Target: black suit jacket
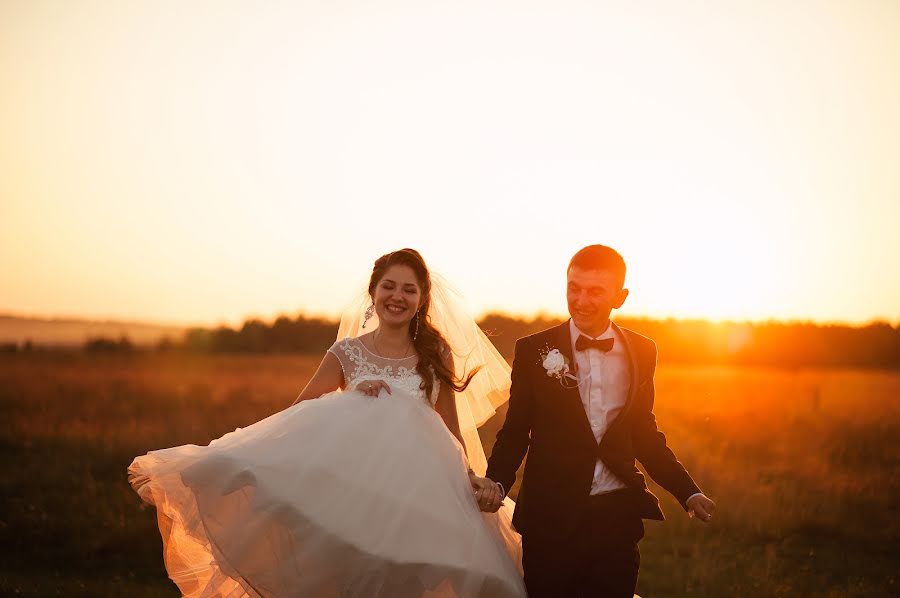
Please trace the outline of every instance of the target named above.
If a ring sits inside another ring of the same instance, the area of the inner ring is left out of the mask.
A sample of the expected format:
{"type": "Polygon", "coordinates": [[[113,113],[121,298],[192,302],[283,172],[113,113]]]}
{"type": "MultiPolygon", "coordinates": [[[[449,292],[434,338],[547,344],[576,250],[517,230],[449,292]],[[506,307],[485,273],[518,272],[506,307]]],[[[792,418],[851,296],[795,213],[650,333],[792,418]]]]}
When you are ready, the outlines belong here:
{"type": "Polygon", "coordinates": [[[577,388],[564,388],[558,379],[548,376],[542,365],[541,353],[553,348],[559,349],[574,370],[569,322],[518,340],[516,346],[508,412],[489,459],[487,476],[509,489],[514,485],[517,471],[527,451],[528,457],[512,523],[522,535],[552,535],[570,533],[588,506],[595,464],[598,457],[633,495],[634,515],[649,519],[664,519],[657,497],[648,490],[644,477],[634,464],[637,458],[652,478],[679,500],[685,509],[685,500],[700,490],[669,448],[663,433],[658,430],[654,413],[654,376],[657,358],[656,344],[650,339],[611,323],[624,341],[630,369],[630,382],[626,404],[611,423],[599,444],[594,437],[577,388]]]}

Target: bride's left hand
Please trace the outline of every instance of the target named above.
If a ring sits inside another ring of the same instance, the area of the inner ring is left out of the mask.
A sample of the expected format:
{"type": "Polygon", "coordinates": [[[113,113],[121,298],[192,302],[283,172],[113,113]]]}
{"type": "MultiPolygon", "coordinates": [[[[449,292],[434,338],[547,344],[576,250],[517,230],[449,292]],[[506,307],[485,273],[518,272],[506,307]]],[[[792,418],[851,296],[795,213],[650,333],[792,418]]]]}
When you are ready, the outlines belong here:
{"type": "Polygon", "coordinates": [[[488,478],[482,478],[470,472],[469,479],[475,493],[475,498],[481,511],[486,512],[496,512],[502,503],[503,498],[496,483],[488,478]]]}
{"type": "Polygon", "coordinates": [[[383,389],[389,394],[391,394],[390,386],[384,380],[365,380],[356,385],[355,389],[369,396],[377,397],[383,389]]]}

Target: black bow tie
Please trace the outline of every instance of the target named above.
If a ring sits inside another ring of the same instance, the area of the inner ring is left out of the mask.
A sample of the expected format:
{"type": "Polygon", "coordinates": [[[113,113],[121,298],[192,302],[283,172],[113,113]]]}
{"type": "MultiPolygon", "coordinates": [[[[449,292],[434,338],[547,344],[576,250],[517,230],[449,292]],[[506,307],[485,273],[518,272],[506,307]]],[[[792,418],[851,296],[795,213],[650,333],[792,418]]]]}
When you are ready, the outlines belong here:
{"type": "Polygon", "coordinates": [[[575,345],[576,351],[584,351],[590,348],[596,348],[603,352],[608,352],[613,348],[614,342],[614,338],[598,339],[592,339],[580,334],[576,341],[575,345]]]}

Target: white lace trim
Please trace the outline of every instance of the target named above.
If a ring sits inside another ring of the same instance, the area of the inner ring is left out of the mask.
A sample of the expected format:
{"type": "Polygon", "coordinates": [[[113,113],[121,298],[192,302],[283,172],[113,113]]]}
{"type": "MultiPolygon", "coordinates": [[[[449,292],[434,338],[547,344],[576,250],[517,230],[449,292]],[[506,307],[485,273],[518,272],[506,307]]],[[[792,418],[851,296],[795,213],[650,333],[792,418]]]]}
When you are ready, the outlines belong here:
{"type": "MultiPolygon", "coordinates": [[[[380,366],[368,359],[367,354],[379,359],[386,359],[376,355],[367,349],[360,340],[347,338],[338,345],[353,366],[351,373],[345,372],[345,387],[351,388],[360,381],[371,379],[389,379],[394,384],[415,397],[425,400],[425,393],[421,386],[422,380],[414,365],[409,366],[393,364],[380,366]]],[[[430,402],[433,406],[436,401],[439,391],[439,380],[435,379],[430,402]]],[[[414,355],[410,357],[390,360],[395,362],[410,361],[415,362],[418,356],[414,355]]],[[[341,359],[342,367],[345,360],[341,359]]]]}

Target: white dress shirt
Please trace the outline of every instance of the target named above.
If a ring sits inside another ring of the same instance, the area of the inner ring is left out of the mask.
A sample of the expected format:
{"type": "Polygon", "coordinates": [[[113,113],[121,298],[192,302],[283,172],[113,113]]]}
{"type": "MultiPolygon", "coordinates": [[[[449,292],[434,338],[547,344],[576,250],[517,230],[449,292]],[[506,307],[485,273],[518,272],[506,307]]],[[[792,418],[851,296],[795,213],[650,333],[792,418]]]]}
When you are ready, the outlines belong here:
{"type": "MultiPolygon", "coordinates": [[[[599,444],[609,425],[626,403],[629,389],[629,366],[623,340],[611,325],[600,335],[593,338],[597,340],[609,338],[614,338],[614,346],[607,354],[593,347],[584,351],[577,351],[574,347],[579,336],[591,337],[580,331],[571,319],[569,320],[573,355],[577,366],[577,375],[580,395],[594,435],[599,444]]],[[[591,495],[609,492],[626,486],[598,459],[595,465],[594,475],[591,491],[591,495]]],[[[688,498],[686,502],[697,496],[703,493],[695,493],[688,498]]]]}
{"type": "MultiPolygon", "coordinates": [[[[592,431],[597,442],[601,441],[609,425],[626,404],[630,383],[628,358],[624,343],[611,325],[598,337],[591,337],[575,327],[574,320],[569,320],[573,357],[577,366],[576,373],[580,396],[592,431]],[[593,339],[614,339],[613,348],[607,353],[595,348],[590,348],[580,352],[574,348],[577,340],[580,335],[593,339]]],[[[596,460],[591,491],[592,496],[626,487],[605,465],[601,459],[596,460]]]]}

